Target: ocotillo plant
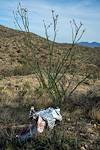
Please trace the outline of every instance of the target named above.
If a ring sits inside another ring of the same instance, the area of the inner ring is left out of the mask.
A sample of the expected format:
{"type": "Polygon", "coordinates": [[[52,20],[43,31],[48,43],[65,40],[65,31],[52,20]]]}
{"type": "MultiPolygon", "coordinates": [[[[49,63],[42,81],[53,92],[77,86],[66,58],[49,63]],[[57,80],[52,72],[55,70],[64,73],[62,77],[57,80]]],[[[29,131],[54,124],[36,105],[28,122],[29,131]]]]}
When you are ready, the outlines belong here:
{"type": "Polygon", "coordinates": [[[28,12],[26,8],[22,8],[21,5],[22,4],[19,4],[15,13],[14,11],[14,16],[16,25],[18,26],[20,30],[24,31],[25,37],[25,46],[24,48],[26,53],[25,55],[26,63],[28,63],[33,69],[41,87],[48,93],[49,97],[53,100],[54,104],[60,105],[65,99],[65,97],[67,97],[71,96],[78,86],[85,80],[89,77],[89,74],[88,74],[79,81],[74,87],[69,90],[72,83],[73,79],[76,74],[76,70],[72,73],[72,77],[70,81],[69,80],[67,85],[63,84],[65,82],[63,82],[66,77],[67,72],[68,73],[72,66],[72,62],[74,61],[75,50],[74,50],[76,43],[80,40],[84,33],[84,31],[82,23],[81,22],[78,26],[74,19],[70,22],[72,30],[72,43],[69,49],[65,50],[62,50],[62,56],[55,61],[54,62],[55,56],[55,43],[57,34],[58,14],[56,14],[53,10],[52,13],[52,23],[51,23],[48,25],[46,25],[45,21],[43,21],[44,25],[45,33],[46,37],[46,41],[48,49],[47,67],[43,66],[41,68],[41,63],[39,59],[37,58],[36,53],[36,52],[38,48],[33,44],[31,34],[29,28],[28,12]],[[53,27],[53,40],[49,40],[49,30],[51,27],[52,25],[53,27]],[[29,49],[30,49],[34,52],[30,55],[32,56],[27,57],[29,54],[29,49]],[[32,59],[34,63],[30,63],[29,59],[32,59]],[[21,24],[20,22],[21,20],[21,24]]]}

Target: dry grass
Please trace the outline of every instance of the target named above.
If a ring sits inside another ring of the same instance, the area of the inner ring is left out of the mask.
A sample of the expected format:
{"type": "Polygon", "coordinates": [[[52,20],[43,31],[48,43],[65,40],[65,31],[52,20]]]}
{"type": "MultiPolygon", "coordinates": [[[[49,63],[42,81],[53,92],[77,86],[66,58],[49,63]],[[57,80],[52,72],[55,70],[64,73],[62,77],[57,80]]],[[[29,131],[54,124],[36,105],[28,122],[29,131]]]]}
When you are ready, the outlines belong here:
{"type": "MultiPolygon", "coordinates": [[[[29,75],[25,76],[17,76],[7,77],[1,80],[0,81],[0,100],[1,104],[0,105],[3,106],[8,105],[6,106],[11,106],[15,107],[21,105],[34,105],[39,107],[37,108],[49,107],[47,106],[53,105],[53,101],[49,98],[48,94],[40,87],[37,80],[34,75],[29,75]]],[[[88,80],[84,82],[86,83],[81,84],[74,92],[71,98],[74,104],[76,105],[80,105],[84,107],[86,107],[87,110],[89,106],[91,108],[99,101],[91,100],[93,99],[97,96],[99,100],[100,94],[100,82],[99,80],[94,82],[93,80],[88,80]]],[[[81,76],[76,76],[74,79],[70,88],[73,88],[76,84],[77,81],[81,79],[81,76]]],[[[66,81],[69,80],[71,80],[71,76],[69,75],[67,76],[66,77],[66,81]]],[[[66,103],[70,101],[66,99],[66,103]]],[[[67,85],[67,81],[65,85],[66,87],[67,85]]],[[[98,114],[100,113],[97,110],[98,114]]],[[[92,111],[94,112],[93,109],[92,111]]]]}
{"type": "Polygon", "coordinates": [[[0,97],[1,107],[2,105],[17,106],[21,104],[23,105],[38,103],[38,105],[42,106],[43,105],[50,105],[51,101],[46,94],[44,95],[45,92],[40,88],[39,89],[39,85],[38,82],[34,76],[35,75],[30,75],[26,76],[17,76],[7,77],[4,79],[0,80],[0,97]]]}

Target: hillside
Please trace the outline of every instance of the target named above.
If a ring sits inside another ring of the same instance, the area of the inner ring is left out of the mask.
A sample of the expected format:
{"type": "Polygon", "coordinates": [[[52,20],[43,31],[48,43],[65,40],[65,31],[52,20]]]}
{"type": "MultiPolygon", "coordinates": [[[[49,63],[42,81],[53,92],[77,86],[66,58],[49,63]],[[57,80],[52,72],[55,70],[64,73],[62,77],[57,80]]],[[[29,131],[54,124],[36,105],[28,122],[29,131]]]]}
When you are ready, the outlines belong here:
{"type": "MultiPolygon", "coordinates": [[[[25,71],[23,65],[24,65],[26,60],[25,61],[26,54],[27,56],[25,49],[25,36],[24,32],[22,32],[15,30],[2,26],[0,26],[0,75],[8,76],[11,75],[24,74],[21,71],[23,68],[23,72],[25,71]]],[[[100,52],[99,48],[92,48],[84,47],[76,45],[74,49],[75,53],[75,57],[76,61],[75,65],[77,66],[80,65],[81,72],[82,72],[83,74],[84,66],[87,71],[89,67],[95,70],[99,70],[100,64],[100,52]],[[79,61],[82,60],[82,61],[79,65],[79,61]]],[[[33,45],[33,49],[31,49],[30,53],[32,56],[32,53],[37,52],[35,53],[41,62],[41,64],[47,65],[46,63],[48,52],[48,46],[45,39],[35,34],[31,33],[31,36],[33,45]]],[[[60,58],[63,51],[67,51],[71,46],[70,44],[63,44],[55,43],[54,52],[55,50],[55,60],[56,62],[56,57],[58,57],[60,58]]],[[[27,68],[27,72],[24,73],[28,74],[30,73],[30,69],[28,65],[27,68]]],[[[32,59],[31,61],[33,61],[32,59]]]]}

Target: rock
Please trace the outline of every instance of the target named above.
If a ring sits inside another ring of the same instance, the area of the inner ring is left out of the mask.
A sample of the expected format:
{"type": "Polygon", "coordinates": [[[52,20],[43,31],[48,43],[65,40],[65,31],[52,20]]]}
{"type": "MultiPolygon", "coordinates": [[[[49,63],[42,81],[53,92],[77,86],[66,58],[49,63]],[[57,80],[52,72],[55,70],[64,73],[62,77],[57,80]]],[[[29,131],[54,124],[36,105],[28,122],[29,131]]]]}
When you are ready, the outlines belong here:
{"type": "Polygon", "coordinates": [[[71,119],[70,118],[67,119],[70,123],[71,119]]]}
{"type": "Polygon", "coordinates": [[[94,125],[93,125],[95,129],[97,126],[95,123],[94,125]]]}
{"type": "Polygon", "coordinates": [[[92,128],[88,127],[87,130],[89,133],[93,133],[94,132],[92,128]]]}
{"type": "Polygon", "coordinates": [[[83,145],[80,150],[86,150],[86,149],[83,145]]]}

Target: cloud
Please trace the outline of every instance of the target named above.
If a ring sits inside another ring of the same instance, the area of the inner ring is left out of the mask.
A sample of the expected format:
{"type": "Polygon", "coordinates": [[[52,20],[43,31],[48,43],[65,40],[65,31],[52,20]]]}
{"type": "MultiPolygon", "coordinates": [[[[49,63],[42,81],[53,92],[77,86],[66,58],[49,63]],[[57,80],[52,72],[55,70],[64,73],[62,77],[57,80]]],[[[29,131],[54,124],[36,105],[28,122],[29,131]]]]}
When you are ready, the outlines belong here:
{"type": "MultiPolygon", "coordinates": [[[[36,33],[42,36],[46,36],[44,35],[43,20],[44,20],[48,23],[52,21],[51,14],[51,10],[53,9],[59,16],[58,32],[57,41],[62,42],[70,42],[71,40],[71,30],[69,22],[73,18],[78,22],[82,21],[86,29],[86,31],[85,35],[82,40],[85,41],[90,41],[94,40],[96,41],[100,41],[100,36],[99,38],[100,32],[99,30],[100,22],[96,20],[100,20],[100,9],[99,11],[100,3],[96,0],[73,0],[75,1],[69,0],[50,0],[52,1],[46,0],[20,0],[23,3],[21,4],[29,10],[29,12],[30,28],[32,32],[36,33]]],[[[2,19],[0,19],[0,22],[6,24],[6,22],[8,26],[14,27],[12,11],[16,8],[19,1],[19,0],[13,1],[14,0],[8,1],[10,0],[4,0],[6,1],[1,0],[3,1],[0,1],[0,16],[5,18],[5,21],[2,19]],[[10,20],[8,19],[12,20],[12,24],[7,22],[6,21],[7,19],[10,20]]],[[[52,31],[50,31],[51,34],[49,35],[52,35],[52,31]]]]}

